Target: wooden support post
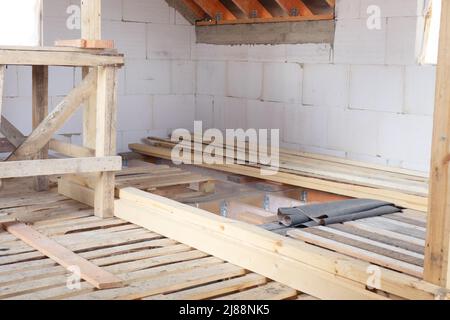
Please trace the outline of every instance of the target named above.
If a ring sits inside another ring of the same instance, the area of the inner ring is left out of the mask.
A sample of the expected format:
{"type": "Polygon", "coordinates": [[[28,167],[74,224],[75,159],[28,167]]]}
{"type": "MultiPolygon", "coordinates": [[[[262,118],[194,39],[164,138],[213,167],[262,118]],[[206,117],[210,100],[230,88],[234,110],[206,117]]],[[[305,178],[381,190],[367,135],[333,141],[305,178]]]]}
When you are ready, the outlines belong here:
{"type": "MultiPolygon", "coordinates": [[[[0,65],[0,125],[1,127],[2,117],[2,111],[3,95],[3,91],[5,72],[5,67],[4,65],[0,65]]],[[[0,190],[2,187],[2,182],[0,179],[0,190]]]]}
{"type": "MultiPolygon", "coordinates": [[[[32,69],[32,125],[34,131],[40,124],[48,115],[48,66],[33,66],[32,69]]],[[[48,178],[44,176],[34,177],[34,187],[36,191],[46,191],[49,187],[48,178]]],[[[37,159],[48,159],[48,143],[32,158],[37,159]]]]}
{"type": "MultiPolygon", "coordinates": [[[[96,157],[102,157],[115,155],[116,151],[116,99],[116,88],[117,84],[115,67],[99,67],[98,71],[97,90],[96,145],[96,157]]],[[[102,172],[96,182],[95,191],[95,215],[103,218],[114,216],[114,200],[115,178],[114,172],[102,172]]]]}
{"type": "Polygon", "coordinates": [[[437,69],[436,96],[436,102],[434,116],[434,125],[430,179],[430,187],[428,217],[427,236],[425,250],[424,275],[425,280],[443,287],[450,288],[450,267],[449,263],[450,253],[450,170],[449,162],[450,158],[450,39],[450,0],[442,0],[442,6],[441,27],[440,34],[439,55],[437,69]]]}
{"type": "MultiPolygon", "coordinates": [[[[81,0],[81,38],[89,40],[101,40],[101,0],[81,0]]],[[[95,124],[96,120],[96,93],[93,93],[84,107],[83,120],[83,142],[84,146],[91,149],[95,149],[95,143],[96,129],[95,124]]],[[[83,78],[89,73],[89,68],[85,67],[83,70],[83,78]]]]}

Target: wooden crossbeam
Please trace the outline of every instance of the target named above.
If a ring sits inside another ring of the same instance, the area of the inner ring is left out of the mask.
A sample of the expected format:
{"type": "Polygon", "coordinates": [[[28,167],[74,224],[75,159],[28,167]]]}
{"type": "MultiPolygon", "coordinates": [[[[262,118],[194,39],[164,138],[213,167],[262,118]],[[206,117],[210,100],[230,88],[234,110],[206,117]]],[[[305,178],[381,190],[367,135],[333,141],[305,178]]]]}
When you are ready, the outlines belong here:
{"type": "Polygon", "coordinates": [[[232,0],[241,11],[249,18],[272,18],[272,14],[258,1],[260,0],[232,0]]]}
{"type": "Polygon", "coordinates": [[[312,12],[305,4],[302,0],[275,0],[286,13],[290,16],[294,16],[298,15],[303,16],[315,16],[312,12]]]}
{"type": "Polygon", "coordinates": [[[206,12],[193,0],[181,0],[191,11],[195,16],[197,20],[200,20],[205,18],[206,14],[206,12]]]}
{"type": "Polygon", "coordinates": [[[236,18],[234,14],[229,10],[218,0],[194,0],[195,3],[200,7],[212,18],[216,20],[236,20],[236,18]]]}
{"type": "Polygon", "coordinates": [[[450,165],[449,161],[450,147],[449,141],[450,137],[450,111],[449,107],[450,103],[450,1],[442,1],[442,9],[439,52],[438,56],[436,90],[436,99],[434,115],[434,127],[432,149],[429,204],[428,211],[427,236],[425,250],[424,277],[425,280],[450,289],[450,170],[450,165]]]}
{"type": "Polygon", "coordinates": [[[98,40],[76,39],[71,39],[69,40],[59,40],[55,41],[55,46],[64,47],[82,48],[89,49],[113,49],[114,47],[114,41],[112,40],[98,40]]]}
{"type": "Polygon", "coordinates": [[[328,5],[332,8],[334,8],[336,4],[336,0],[325,0],[328,5]]]}
{"type": "Polygon", "coordinates": [[[15,161],[8,161],[0,162],[0,179],[42,176],[49,175],[60,175],[76,173],[92,173],[105,171],[109,172],[121,170],[121,156],[112,156],[110,157],[82,158],[56,159],[37,160],[15,161]]]}
{"type": "Polygon", "coordinates": [[[70,118],[80,105],[84,101],[91,95],[97,80],[97,72],[94,70],[55,107],[54,109],[16,150],[7,160],[19,160],[24,159],[35,154],[45,146],[52,137],[54,133],[62,127],[66,121],[70,118]]]}
{"type": "Polygon", "coordinates": [[[121,279],[114,275],[97,266],[91,262],[76,254],[70,250],[32,228],[22,223],[14,222],[12,223],[6,223],[2,225],[7,231],[65,268],[75,267],[79,269],[81,278],[88,282],[98,289],[108,289],[122,287],[123,283],[121,279]]]}
{"type": "Polygon", "coordinates": [[[6,118],[2,116],[0,122],[0,131],[11,144],[16,148],[18,147],[25,141],[26,137],[10,122],[6,118]]]}
{"type": "Polygon", "coordinates": [[[49,148],[52,150],[63,155],[70,157],[94,157],[96,152],[92,149],[60,141],[60,140],[53,139],[50,141],[49,148]]]}

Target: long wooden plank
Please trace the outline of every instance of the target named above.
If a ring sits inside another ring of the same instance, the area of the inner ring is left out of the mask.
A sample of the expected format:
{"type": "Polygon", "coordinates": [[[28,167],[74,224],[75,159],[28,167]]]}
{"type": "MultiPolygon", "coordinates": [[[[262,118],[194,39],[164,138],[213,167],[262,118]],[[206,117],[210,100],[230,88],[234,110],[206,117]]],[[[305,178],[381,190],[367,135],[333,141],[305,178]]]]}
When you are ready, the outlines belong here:
{"type": "MultiPolygon", "coordinates": [[[[32,129],[35,130],[48,115],[48,66],[33,66],[32,69],[32,129]]],[[[49,189],[49,184],[48,177],[44,176],[39,176],[34,178],[34,187],[37,192],[44,191],[49,189]]],[[[48,144],[46,144],[32,157],[35,159],[48,159],[48,144]]]]}
{"type": "Polygon", "coordinates": [[[63,155],[70,157],[91,157],[95,156],[95,151],[91,149],[84,147],[72,144],[66,143],[62,141],[54,139],[52,139],[49,144],[49,148],[54,151],[63,155]]]}
{"type": "Polygon", "coordinates": [[[233,294],[222,297],[216,300],[260,300],[283,300],[295,297],[298,295],[297,291],[284,285],[274,282],[272,282],[265,285],[256,288],[233,294]]]}
{"type": "Polygon", "coordinates": [[[0,162],[0,178],[28,177],[48,175],[58,175],[76,173],[89,173],[107,171],[119,171],[121,168],[121,157],[117,156],[112,156],[108,157],[88,158],[55,159],[20,161],[0,162]]]}
{"type": "MultiPolygon", "coordinates": [[[[341,195],[358,198],[370,198],[378,200],[391,201],[399,206],[426,212],[427,201],[426,197],[407,194],[399,191],[387,190],[379,188],[361,186],[315,178],[303,176],[298,174],[279,172],[273,175],[262,175],[259,168],[234,164],[230,165],[225,164],[221,165],[216,164],[214,165],[202,164],[197,166],[199,166],[222,171],[249,176],[272,181],[306,188],[315,190],[328,192],[341,195]]],[[[130,144],[130,149],[139,153],[171,160],[171,153],[170,149],[155,147],[139,144],[130,144]]]]}
{"type": "Polygon", "coordinates": [[[2,48],[0,46],[0,64],[5,65],[38,65],[57,66],[78,67],[89,66],[87,67],[110,66],[120,66],[124,65],[124,56],[116,54],[111,55],[77,51],[37,51],[25,49],[22,50],[2,48]]]}
{"type": "MultiPolygon", "coordinates": [[[[180,239],[181,242],[198,239],[201,245],[210,245],[214,250],[214,244],[199,240],[196,236],[207,237],[212,232],[213,241],[219,248],[222,242],[217,243],[217,238],[225,236],[233,241],[237,241],[240,247],[247,245],[252,246],[252,252],[259,248],[272,254],[280,255],[309,266],[314,270],[321,270],[331,274],[338,279],[344,278],[352,282],[358,282],[365,287],[368,275],[367,271],[371,264],[294,240],[277,235],[257,227],[223,218],[197,208],[187,206],[177,202],[131,188],[121,190],[120,199],[116,204],[122,203],[122,208],[116,209],[115,213],[126,220],[132,218],[136,224],[145,224],[148,229],[161,227],[161,231],[174,233],[174,239],[185,236],[189,239],[180,239]],[[187,223],[189,230],[185,235],[174,228],[180,224],[183,229],[187,223]],[[133,207],[133,211],[128,210],[129,205],[133,207]],[[133,213],[134,209],[140,213],[133,213]],[[187,237],[187,234],[194,237],[187,237]]],[[[433,299],[442,293],[442,288],[413,277],[381,267],[383,275],[380,289],[398,296],[411,299],[433,299]]],[[[248,257],[242,257],[242,261],[246,262],[254,254],[249,252],[248,257]]],[[[330,286],[327,286],[330,295],[335,294],[330,286]]],[[[314,290],[320,291],[320,285],[313,286],[314,290]]],[[[277,276],[283,276],[283,272],[278,269],[277,276]]],[[[315,275],[311,273],[309,279],[315,279],[315,275]]],[[[296,288],[292,284],[293,278],[290,279],[291,287],[296,288]]],[[[302,274],[298,268],[295,274],[302,274]]],[[[264,275],[264,273],[254,270],[256,272],[264,275]]],[[[258,265],[263,264],[254,261],[258,265]]],[[[357,293],[352,289],[353,294],[357,293]]]]}
{"type": "Polygon", "coordinates": [[[115,211],[116,216],[142,226],[150,230],[153,229],[162,234],[220,258],[295,288],[314,295],[324,299],[381,299],[378,295],[370,293],[363,288],[327,273],[310,267],[304,264],[272,252],[248,245],[243,242],[194,224],[178,219],[167,213],[156,209],[139,206],[130,201],[124,200],[116,200],[115,211]]]}
{"type": "Polygon", "coordinates": [[[95,265],[64,247],[56,242],[34,230],[33,228],[21,223],[5,224],[6,230],[34,248],[66,268],[73,266],[77,266],[79,268],[81,277],[94,286],[99,289],[104,289],[121,287],[123,285],[121,279],[95,265]]]}
{"type": "Polygon", "coordinates": [[[428,281],[450,289],[450,171],[450,167],[449,163],[450,159],[450,146],[449,142],[450,136],[450,111],[449,107],[450,103],[450,1],[442,1],[442,9],[436,86],[436,98],[434,116],[434,124],[433,135],[430,184],[430,198],[428,210],[428,216],[427,233],[425,251],[425,265],[424,278],[428,281]]]}
{"type": "Polygon", "coordinates": [[[60,102],[53,110],[36,128],[8,159],[11,160],[19,160],[35,154],[45,146],[50,140],[55,132],[61,128],[64,124],[77,109],[83,101],[85,101],[92,93],[93,88],[96,84],[97,72],[93,71],[60,102]]]}

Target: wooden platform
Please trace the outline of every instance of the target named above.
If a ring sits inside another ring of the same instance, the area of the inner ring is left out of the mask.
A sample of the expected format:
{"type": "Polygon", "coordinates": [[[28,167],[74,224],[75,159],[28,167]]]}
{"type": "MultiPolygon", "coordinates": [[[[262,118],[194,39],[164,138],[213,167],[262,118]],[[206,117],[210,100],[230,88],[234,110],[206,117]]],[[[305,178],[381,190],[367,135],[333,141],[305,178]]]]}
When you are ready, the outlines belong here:
{"type": "Polygon", "coordinates": [[[0,199],[0,216],[7,214],[13,215],[29,223],[37,230],[97,265],[120,277],[127,284],[124,288],[108,290],[98,290],[86,282],[81,282],[80,290],[69,290],[66,285],[71,273],[65,269],[5,231],[0,231],[0,299],[213,299],[217,298],[234,299],[310,299],[310,296],[298,294],[296,290],[269,280],[264,277],[218,259],[180,243],[116,218],[103,220],[93,216],[93,210],[82,204],[52,192],[35,193],[26,189],[20,195],[6,189],[0,199]]]}
{"type": "Polygon", "coordinates": [[[407,210],[407,211],[379,217],[375,217],[339,224],[302,229],[289,230],[288,235],[294,238],[356,258],[364,260],[375,264],[421,278],[423,274],[424,258],[424,249],[426,234],[426,220],[425,215],[407,210]]]}

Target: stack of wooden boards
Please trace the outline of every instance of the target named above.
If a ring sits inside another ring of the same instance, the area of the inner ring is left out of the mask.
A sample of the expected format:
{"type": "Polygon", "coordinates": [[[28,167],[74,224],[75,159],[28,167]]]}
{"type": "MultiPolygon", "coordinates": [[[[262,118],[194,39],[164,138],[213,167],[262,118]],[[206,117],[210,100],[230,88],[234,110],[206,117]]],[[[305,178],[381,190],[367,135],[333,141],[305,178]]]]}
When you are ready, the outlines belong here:
{"type": "Polygon", "coordinates": [[[291,229],[286,233],[291,237],[363,260],[421,278],[423,274],[425,237],[426,239],[426,218],[424,214],[409,210],[405,212],[392,214],[379,217],[375,217],[339,224],[302,229],[291,229]]]}
{"type": "MultiPolygon", "coordinates": [[[[201,164],[200,166],[232,173],[264,179],[310,189],[323,191],[355,198],[365,198],[389,201],[399,206],[422,211],[427,211],[428,179],[427,174],[412,171],[363,163],[334,157],[298,152],[284,149],[280,149],[280,169],[272,175],[262,175],[261,169],[269,169],[264,164],[258,163],[233,164],[227,164],[224,158],[223,164],[201,164]]],[[[177,144],[167,139],[153,138],[148,138],[149,145],[139,144],[131,144],[128,148],[140,154],[171,160],[171,149],[177,144]]],[[[236,150],[245,153],[247,160],[250,155],[255,155],[257,149],[248,146],[244,149],[236,150]]],[[[192,157],[196,154],[202,156],[201,151],[195,151],[190,141],[184,141],[183,145],[191,147],[192,157]]],[[[235,147],[224,145],[222,150],[225,158],[227,150],[236,151],[235,147]]],[[[236,160],[236,153],[235,157],[230,160],[236,160]]],[[[204,149],[207,144],[203,144],[204,149]]]]}
{"type": "MultiPolygon", "coordinates": [[[[215,184],[212,178],[165,165],[157,165],[150,163],[139,161],[138,165],[124,168],[115,174],[116,195],[118,195],[119,190],[128,187],[134,187],[142,190],[156,192],[157,188],[162,188],[178,186],[191,186],[201,193],[210,193],[214,191],[215,184]]],[[[94,193],[93,188],[94,180],[88,176],[71,176],[58,180],[58,192],[63,195],[67,196],[86,204],[94,206],[94,193]]]]}
{"type": "Polygon", "coordinates": [[[0,199],[0,213],[21,214],[26,208],[28,215],[20,216],[36,231],[105,271],[112,274],[123,282],[123,287],[105,290],[99,290],[90,282],[82,280],[78,289],[71,289],[67,287],[68,279],[75,287],[76,283],[71,281],[73,273],[31,246],[0,228],[0,299],[30,300],[43,299],[221,299],[247,299],[254,300],[277,299],[311,299],[307,295],[299,293],[294,289],[261,276],[180,243],[117,218],[103,219],[93,216],[93,210],[80,203],[51,192],[29,193],[25,195],[18,187],[0,199]]]}

